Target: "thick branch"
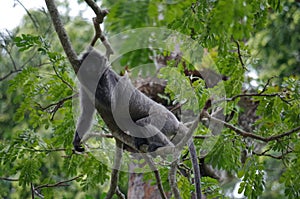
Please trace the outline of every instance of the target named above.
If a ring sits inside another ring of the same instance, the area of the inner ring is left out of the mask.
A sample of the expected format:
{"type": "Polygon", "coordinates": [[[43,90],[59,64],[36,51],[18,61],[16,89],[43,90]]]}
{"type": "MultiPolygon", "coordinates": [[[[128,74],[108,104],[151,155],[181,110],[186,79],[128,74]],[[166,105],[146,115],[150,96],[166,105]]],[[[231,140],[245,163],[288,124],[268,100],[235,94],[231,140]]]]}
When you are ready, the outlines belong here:
{"type": "Polygon", "coordinates": [[[48,9],[54,26],[59,38],[65,52],[76,74],[78,71],[80,66],[80,62],[76,53],[71,43],[66,31],[60,18],[59,13],[56,6],[54,2],[54,0],[45,0],[46,4],[48,9]]]}

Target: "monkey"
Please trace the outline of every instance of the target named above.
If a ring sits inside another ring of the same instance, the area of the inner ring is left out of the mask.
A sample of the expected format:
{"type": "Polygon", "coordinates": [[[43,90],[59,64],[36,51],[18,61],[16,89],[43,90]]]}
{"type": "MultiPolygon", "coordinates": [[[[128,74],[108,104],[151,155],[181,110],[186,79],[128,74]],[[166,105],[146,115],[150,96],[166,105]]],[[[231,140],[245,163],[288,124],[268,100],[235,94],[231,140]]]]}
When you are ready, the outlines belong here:
{"type": "Polygon", "coordinates": [[[137,149],[144,145],[148,146],[148,152],[155,152],[160,151],[162,155],[167,148],[171,151],[178,146],[183,146],[189,140],[189,150],[193,160],[194,172],[199,174],[195,175],[197,198],[201,198],[200,179],[200,174],[199,165],[197,161],[197,156],[193,142],[189,139],[193,132],[188,133],[189,129],[179,122],[175,115],[166,108],[151,99],[134,87],[129,80],[128,75],[120,76],[112,70],[108,63],[107,59],[96,50],[91,47],[83,54],[81,60],[81,65],[77,75],[80,82],[80,95],[81,113],[76,126],[76,130],[74,134],[73,144],[75,151],[80,152],[84,151],[81,141],[84,135],[90,128],[93,116],[96,109],[105,123],[112,132],[119,131],[128,132],[134,138],[134,142],[137,149]]]}
{"type": "MultiPolygon", "coordinates": [[[[85,151],[80,142],[85,133],[89,130],[96,106],[101,117],[108,126],[114,130],[120,130],[128,132],[134,137],[136,146],[139,149],[142,144],[148,145],[148,152],[152,152],[161,147],[169,146],[174,147],[175,145],[170,141],[168,137],[175,136],[178,132],[180,124],[176,117],[168,109],[152,100],[137,89],[133,87],[127,75],[121,77],[107,66],[107,59],[95,50],[89,49],[82,57],[82,66],[77,75],[81,84],[80,92],[81,114],[77,123],[75,135],[73,141],[74,149],[79,152],[85,151]],[[124,97],[129,94],[130,96],[124,97]]],[[[179,142],[179,137],[175,142],[179,142]]],[[[184,135],[179,136],[183,137],[184,135]]]]}

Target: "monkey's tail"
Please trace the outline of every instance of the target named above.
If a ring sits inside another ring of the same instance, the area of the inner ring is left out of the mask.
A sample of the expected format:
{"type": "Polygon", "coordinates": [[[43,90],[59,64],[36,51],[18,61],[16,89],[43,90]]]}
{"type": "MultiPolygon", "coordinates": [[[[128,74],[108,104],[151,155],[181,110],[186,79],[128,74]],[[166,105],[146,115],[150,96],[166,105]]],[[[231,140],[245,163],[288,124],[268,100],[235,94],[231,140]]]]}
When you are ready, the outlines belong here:
{"type": "Polygon", "coordinates": [[[191,157],[191,161],[192,161],[194,177],[195,183],[196,195],[196,199],[200,199],[202,198],[201,189],[201,179],[200,168],[196,152],[195,146],[192,140],[191,139],[191,143],[189,145],[189,149],[191,157]]]}

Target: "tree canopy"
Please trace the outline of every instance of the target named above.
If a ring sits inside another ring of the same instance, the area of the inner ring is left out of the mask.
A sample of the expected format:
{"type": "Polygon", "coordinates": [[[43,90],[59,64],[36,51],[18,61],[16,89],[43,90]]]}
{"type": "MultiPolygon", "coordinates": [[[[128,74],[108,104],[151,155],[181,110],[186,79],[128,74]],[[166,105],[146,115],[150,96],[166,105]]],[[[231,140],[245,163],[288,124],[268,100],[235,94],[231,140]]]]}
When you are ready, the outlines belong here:
{"type": "MultiPolygon", "coordinates": [[[[89,149],[81,155],[74,152],[72,142],[79,110],[77,70],[80,65],[79,56],[90,44],[94,36],[93,16],[100,25],[102,34],[95,47],[105,54],[111,49],[115,52],[110,57],[111,67],[119,74],[127,73],[134,85],[147,95],[168,108],[186,124],[192,121],[206,109],[192,137],[196,147],[201,173],[201,190],[203,198],[300,198],[300,192],[300,138],[300,4],[299,0],[252,0],[208,0],[204,1],[188,0],[145,0],[141,1],[109,0],[98,1],[80,0],[76,7],[70,7],[68,1],[55,1],[59,12],[60,20],[54,21],[49,5],[39,10],[28,10],[21,24],[13,30],[0,32],[0,86],[2,91],[0,97],[0,197],[5,198],[143,198],[133,194],[142,193],[146,199],[155,193],[155,198],[191,198],[195,196],[195,179],[187,147],[183,149],[177,162],[163,160],[149,156],[137,157],[129,151],[124,150],[119,174],[115,173],[113,167],[118,144],[100,116],[96,114],[89,138],[86,142],[89,149]],[[81,11],[75,16],[70,16],[70,10],[78,10],[82,6],[96,13],[88,19],[84,18],[81,11]],[[175,168],[176,184],[170,182],[169,171],[175,168]],[[63,38],[58,38],[63,27],[67,31],[63,38]],[[177,188],[180,196],[173,193],[177,188]],[[212,102],[207,108],[207,101],[212,102]]],[[[52,0],[44,0],[48,5],[52,0]]]]}

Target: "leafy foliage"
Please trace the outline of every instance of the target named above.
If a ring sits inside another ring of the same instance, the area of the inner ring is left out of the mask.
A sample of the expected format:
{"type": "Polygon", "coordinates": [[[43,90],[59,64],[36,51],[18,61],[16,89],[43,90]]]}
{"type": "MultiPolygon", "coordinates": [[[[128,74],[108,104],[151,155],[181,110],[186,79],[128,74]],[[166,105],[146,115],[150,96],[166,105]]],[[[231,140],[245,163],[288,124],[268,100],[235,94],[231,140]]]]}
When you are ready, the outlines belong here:
{"type": "MultiPolygon", "coordinates": [[[[283,2],[278,0],[258,1],[209,0],[205,1],[163,1],[159,0],[145,1],[106,0],[101,3],[111,9],[104,23],[105,31],[108,37],[130,29],[149,27],[166,27],[186,35],[204,48],[204,52],[214,63],[220,82],[209,87],[206,81],[193,75],[185,76],[186,69],[195,70],[207,69],[212,64],[207,58],[193,66],[179,56],[172,58],[172,52],[152,48],[156,38],[128,38],[120,48],[124,49],[128,46],[137,46],[141,42],[149,47],[124,54],[112,63],[121,69],[126,68],[133,70],[132,74],[138,76],[134,69],[140,65],[150,63],[158,57],[165,59],[164,66],[159,72],[159,77],[167,81],[165,92],[174,103],[184,104],[184,108],[200,112],[210,97],[213,103],[207,112],[218,119],[224,119],[225,124],[219,136],[214,135],[214,128],[207,123],[208,119],[201,121],[194,140],[202,160],[201,167],[210,168],[213,174],[205,170],[201,178],[202,191],[207,198],[230,197],[239,193],[248,198],[288,198],[292,199],[300,197],[300,178],[297,172],[300,168],[299,128],[300,124],[299,36],[300,18],[298,1],[291,0],[283,2]],[[215,143],[209,152],[202,154],[208,141],[206,137],[215,136],[215,143]],[[234,185],[238,186],[238,192],[234,192],[234,185]],[[230,181],[229,185],[224,183],[230,181]]],[[[7,91],[0,94],[0,123],[1,127],[0,142],[0,196],[5,198],[30,198],[33,187],[46,198],[103,198],[106,194],[111,171],[105,161],[98,161],[100,156],[105,160],[109,154],[99,152],[99,156],[88,153],[82,155],[74,154],[71,146],[74,129],[74,120],[77,89],[75,81],[75,75],[63,54],[59,43],[49,27],[50,19],[45,11],[31,11],[31,17],[26,16],[22,25],[13,31],[10,36],[4,36],[1,32],[0,73],[0,89],[7,91]]],[[[79,17],[71,18],[65,12],[63,17],[76,50],[82,51],[92,37],[92,26],[79,17]]],[[[194,188],[190,162],[187,157],[188,152],[183,150],[177,176],[177,182],[182,198],[189,198],[194,188]]],[[[168,166],[160,171],[161,179],[165,190],[170,191],[168,180],[168,166]]],[[[126,192],[128,176],[121,172],[120,188],[126,192]]],[[[101,118],[94,130],[101,131],[108,131],[101,118]]],[[[154,179],[152,173],[144,176],[146,181],[154,179]]],[[[154,72],[150,69],[143,71],[143,75],[154,72]]],[[[184,46],[185,50],[195,46],[184,46]]],[[[59,4],[65,8],[68,4],[59,4]]]]}

